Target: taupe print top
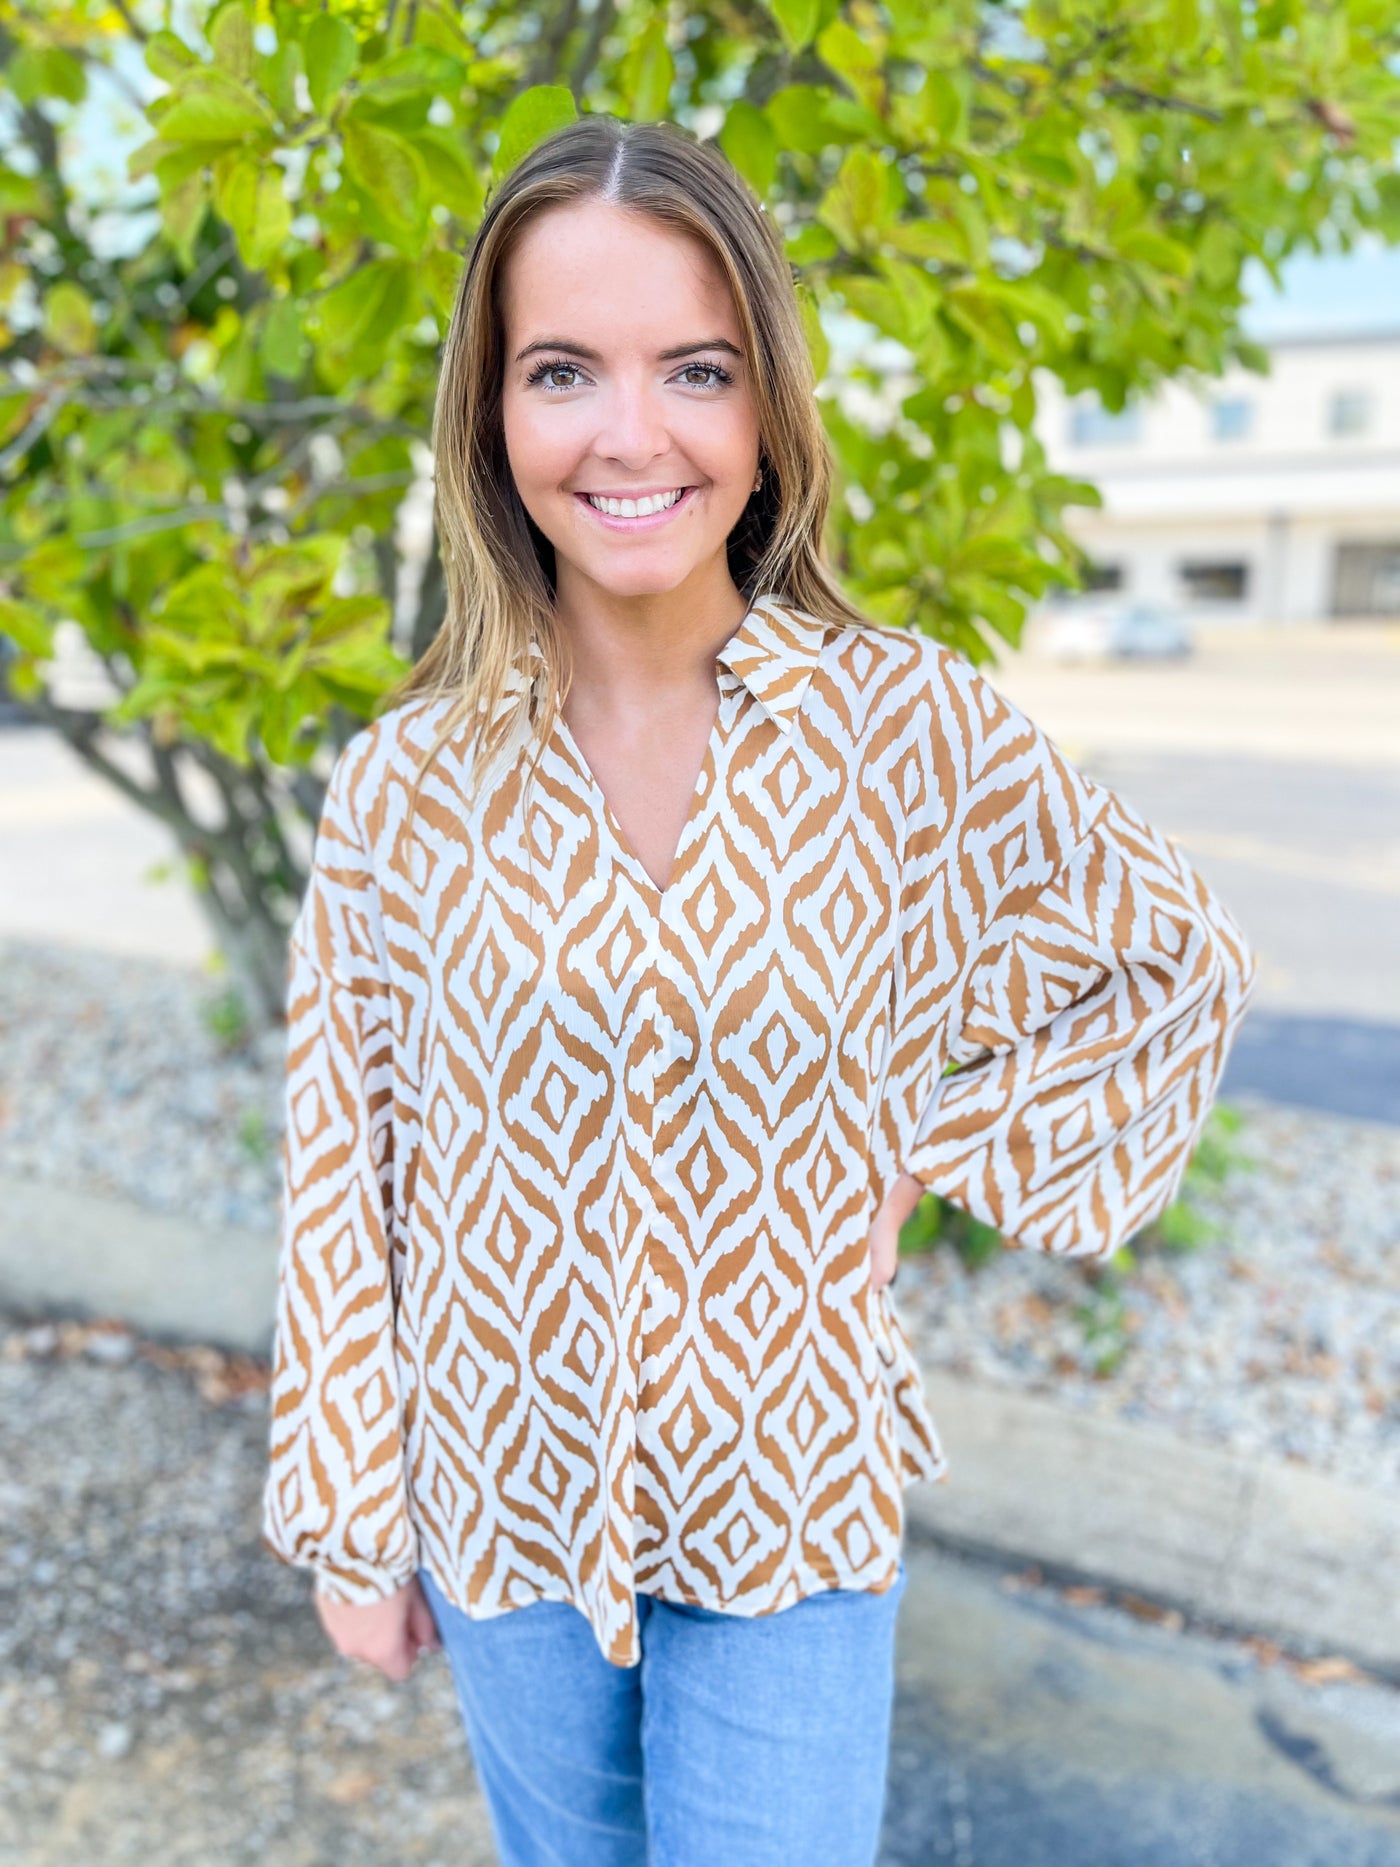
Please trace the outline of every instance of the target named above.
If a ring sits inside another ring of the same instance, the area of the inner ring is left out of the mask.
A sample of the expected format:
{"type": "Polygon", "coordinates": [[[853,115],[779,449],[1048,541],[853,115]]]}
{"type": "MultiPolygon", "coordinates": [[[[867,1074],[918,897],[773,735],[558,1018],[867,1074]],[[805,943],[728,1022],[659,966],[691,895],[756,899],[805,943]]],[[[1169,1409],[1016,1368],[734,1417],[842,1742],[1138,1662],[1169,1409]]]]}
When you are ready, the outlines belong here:
{"type": "Polygon", "coordinates": [[[633,852],[567,726],[558,724],[526,795],[523,741],[467,805],[466,730],[433,763],[410,834],[396,842],[410,785],[448,702],[411,700],[358,731],[334,766],[290,954],[283,1216],[264,1539],[282,1560],[313,1569],[329,1597],[363,1603],[392,1593],[424,1566],[453,1603],[481,1618],[546,1597],[574,1602],[612,1664],[639,1662],[636,1591],[754,1617],[825,1589],[886,1589],[897,1576],[905,1485],[948,1470],[889,1288],[870,1288],[867,1238],[878,1207],[902,1169],[1002,1232],[1008,1244],[1087,1259],[1108,1255],[1174,1198],[1252,988],[1256,961],[1237,923],[1166,837],[1078,769],[967,660],[924,636],[882,625],[828,624],[775,597],[760,597],[718,654],[719,710],[667,887],[660,892],[633,852]]]}

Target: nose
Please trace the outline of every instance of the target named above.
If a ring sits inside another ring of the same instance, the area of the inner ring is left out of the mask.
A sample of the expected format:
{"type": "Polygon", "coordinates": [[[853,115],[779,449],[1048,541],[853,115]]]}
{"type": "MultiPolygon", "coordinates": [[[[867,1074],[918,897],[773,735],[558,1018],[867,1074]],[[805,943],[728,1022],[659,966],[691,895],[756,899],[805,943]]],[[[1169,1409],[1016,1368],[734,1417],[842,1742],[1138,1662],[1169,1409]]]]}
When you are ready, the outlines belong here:
{"type": "Polygon", "coordinates": [[[598,412],[598,422],[593,439],[593,452],[631,472],[640,471],[660,455],[670,452],[671,444],[662,390],[640,373],[618,373],[603,395],[593,403],[598,412]]]}

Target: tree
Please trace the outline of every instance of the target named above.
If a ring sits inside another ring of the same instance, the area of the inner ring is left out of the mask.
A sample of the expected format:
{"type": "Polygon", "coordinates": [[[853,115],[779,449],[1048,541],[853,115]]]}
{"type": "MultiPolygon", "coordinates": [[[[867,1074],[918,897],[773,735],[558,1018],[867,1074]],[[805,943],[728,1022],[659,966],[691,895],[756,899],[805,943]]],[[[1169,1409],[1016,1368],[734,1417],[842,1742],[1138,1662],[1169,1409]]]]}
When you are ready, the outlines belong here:
{"type": "Polygon", "coordinates": [[[154,3],[35,0],[0,10],[7,143],[0,172],[6,250],[0,265],[0,626],[18,650],[12,684],[92,765],[169,825],[251,1006],[281,1015],[286,930],[301,893],[328,760],[441,623],[444,596],[433,549],[398,637],[390,629],[404,565],[393,527],[428,437],[438,347],[486,188],[539,137],[581,109],[679,121],[718,140],[777,217],[796,272],[840,474],[827,545],[843,580],[873,616],[923,629],[981,661],[1017,638],[1029,601],[1080,582],[1083,564],[1061,515],[1098,492],[1051,472],[1034,430],[1038,371],[1115,409],[1169,379],[1268,364],[1239,331],[1242,269],[1369,229],[1400,238],[1395,68],[1400,26],[1387,0],[958,0],[934,8],[914,0],[719,0],[690,5],[331,0],[222,0],[183,38],[154,3]],[[130,157],[127,220],[150,218],[133,251],[111,257],[70,178],[60,136],[98,88],[126,93],[148,132],[130,157]],[[59,620],[77,621],[116,692],[105,709],[60,705],[44,675],[59,620]],[[893,343],[832,367],[826,331],[841,312],[893,343]],[[112,756],[114,734],[143,743],[145,783],[112,756]],[[195,808],[194,773],[218,796],[215,822],[195,808]],[[859,388],[876,391],[877,419],[852,412],[859,388]]]}

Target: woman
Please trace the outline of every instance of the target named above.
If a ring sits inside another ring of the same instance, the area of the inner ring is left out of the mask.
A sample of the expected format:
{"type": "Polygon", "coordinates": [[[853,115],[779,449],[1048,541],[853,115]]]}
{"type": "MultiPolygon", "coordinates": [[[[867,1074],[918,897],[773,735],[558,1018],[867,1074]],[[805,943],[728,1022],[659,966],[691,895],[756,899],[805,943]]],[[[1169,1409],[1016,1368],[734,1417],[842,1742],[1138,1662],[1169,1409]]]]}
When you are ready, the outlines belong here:
{"type": "Polygon", "coordinates": [[[410,678],[336,760],[291,950],[285,1211],[264,1537],[277,1556],[315,1571],[318,1614],[337,1649],[403,1679],[421,1649],[444,1645],[505,1863],[863,1867],[877,1852],[889,1740],[904,1484],[947,1472],[891,1293],[899,1230],[927,1189],[949,1196],[1023,1248],[1104,1257],[1174,1197],[1251,989],[1255,961],[1236,923],[1164,837],[1082,772],[963,659],[919,634],[867,622],[837,590],[820,556],[830,470],[793,283],[777,230],[721,156],[675,129],[586,117],[534,149],[491,199],[464,275],[446,344],[433,432],[448,619],[410,678]]]}

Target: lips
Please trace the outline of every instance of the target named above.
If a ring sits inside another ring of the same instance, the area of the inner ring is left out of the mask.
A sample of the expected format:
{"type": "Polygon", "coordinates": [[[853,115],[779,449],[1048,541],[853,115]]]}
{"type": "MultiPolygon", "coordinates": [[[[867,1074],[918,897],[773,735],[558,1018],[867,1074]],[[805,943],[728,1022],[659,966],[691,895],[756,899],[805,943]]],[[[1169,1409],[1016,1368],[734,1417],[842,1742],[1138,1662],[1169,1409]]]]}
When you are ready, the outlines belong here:
{"type": "Polygon", "coordinates": [[[693,485],[683,489],[680,498],[672,505],[646,515],[629,517],[607,513],[592,505],[587,494],[577,492],[574,496],[581,509],[605,528],[622,533],[640,532],[663,527],[690,506],[697,489],[693,485]]]}

